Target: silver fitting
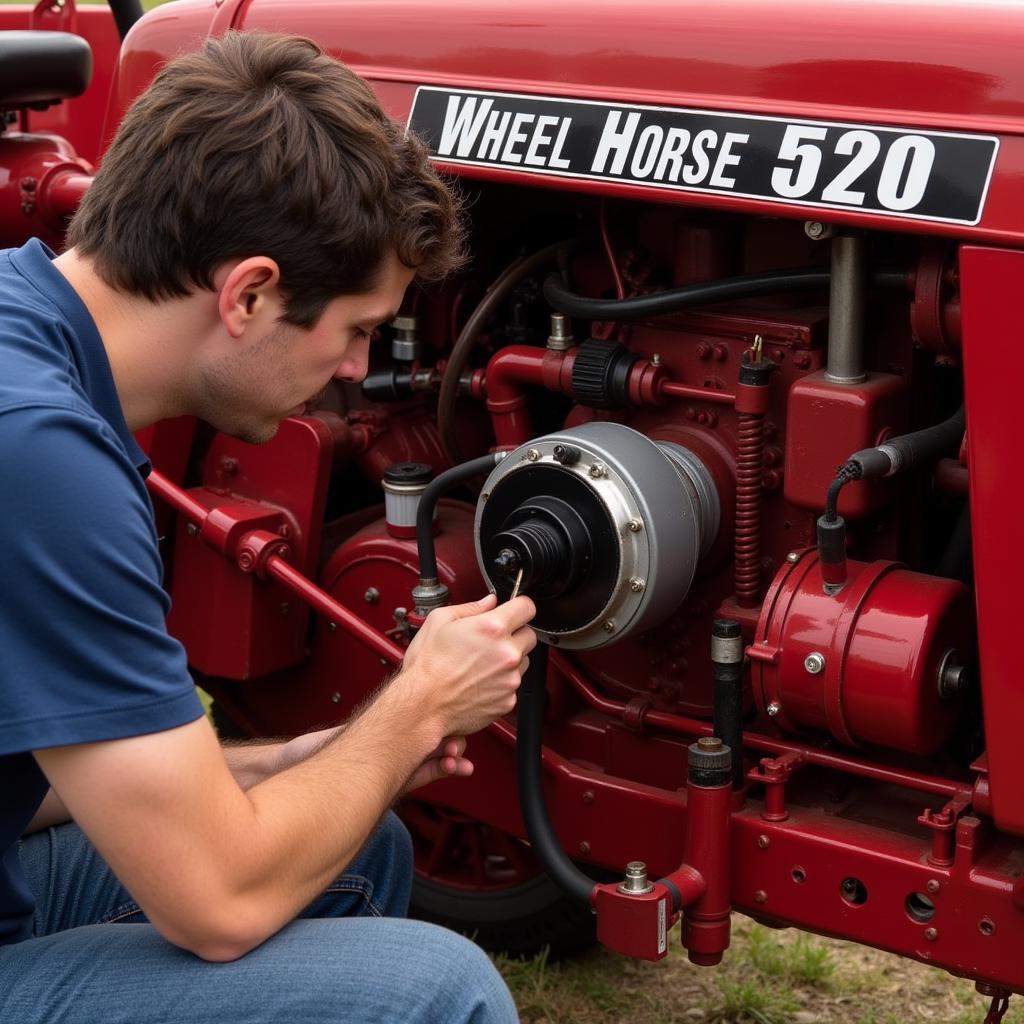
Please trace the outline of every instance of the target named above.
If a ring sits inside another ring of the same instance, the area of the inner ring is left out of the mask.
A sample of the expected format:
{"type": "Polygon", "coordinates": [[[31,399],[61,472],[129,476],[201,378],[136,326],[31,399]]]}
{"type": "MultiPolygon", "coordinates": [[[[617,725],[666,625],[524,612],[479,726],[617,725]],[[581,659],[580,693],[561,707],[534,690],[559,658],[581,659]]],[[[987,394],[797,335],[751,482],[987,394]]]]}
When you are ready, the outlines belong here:
{"type": "Polygon", "coordinates": [[[567,351],[573,346],[574,340],[569,317],[560,313],[552,313],[550,320],[550,334],[547,341],[547,350],[552,351],[567,351]]]}
{"type": "Polygon", "coordinates": [[[417,586],[413,588],[412,593],[416,614],[424,618],[434,609],[445,606],[449,603],[449,588],[435,578],[427,579],[421,578],[417,586]]]}
{"type": "Polygon", "coordinates": [[[420,358],[420,344],[417,334],[417,318],[413,316],[398,316],[390,323],[395,333],[391,345],[392,358],[401,362],[412,362],[420,358]]]}
{"type": "Polygon", "coordinates": [[[654,886],[648,879],[645,861],[632,861],[627,864],[625,877],[623,882],[618,887],[619,892],[626,895],[644,895],[653,891],[654,886]]]}

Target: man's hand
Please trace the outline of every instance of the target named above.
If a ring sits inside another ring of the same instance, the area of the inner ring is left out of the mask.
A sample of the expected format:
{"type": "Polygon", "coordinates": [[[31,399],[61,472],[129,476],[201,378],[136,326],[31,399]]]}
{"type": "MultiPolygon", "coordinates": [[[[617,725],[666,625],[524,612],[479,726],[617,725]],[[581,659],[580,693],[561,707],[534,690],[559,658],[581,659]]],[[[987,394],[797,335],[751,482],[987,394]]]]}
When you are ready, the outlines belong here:
{"type": "Polygon", "coordinates": [[[466,737],[450,737],[441,744],[423,763],[414,773],[402,790],[402,795],[443,778],[456,777],[467,777],[473,773],[474,767],[472,761],[463,756],[466,745],[466,737]]]}
{"type": "Polygon", "coordinates": [[[401,671],[383,692],[397,698],[404,696],[426,716],[434,716],[444,736],[467,736],[514,709],[517,691],[531,651],[538,640],[527,624],[537,612],[532,601],[523,595],[498,607],[493,594],[479,601],[437,609],[431,613],[409,647],[401,671]]]}

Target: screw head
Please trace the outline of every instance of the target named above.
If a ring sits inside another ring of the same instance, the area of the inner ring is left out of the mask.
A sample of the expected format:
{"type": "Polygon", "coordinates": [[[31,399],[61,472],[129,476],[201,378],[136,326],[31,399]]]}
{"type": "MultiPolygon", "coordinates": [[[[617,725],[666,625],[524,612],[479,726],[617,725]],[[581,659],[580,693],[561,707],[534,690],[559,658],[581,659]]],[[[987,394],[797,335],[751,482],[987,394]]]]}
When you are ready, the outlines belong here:
{"type": "Polygon", "coordinates": [[[930,879],[926,885],[927,892],[931,894],[935,894],[939,892],[940,888],[940,884],[938,880],[934,879],[930,879]]]}
{"type": "Polygon", "coordinates": [[[767,893],[763,890],[757,890],[754,894],[754,901],[759,904],[764,904],[767,900],[767,893]]]}
{"type": "Polygon", "coordinates": [[[767,714],[771,717],[775,717],[781,712],[782,708],[780,703],[774,701],[769,703],[766,709],[767,714]]]}
{"type": "Polygon", "coordinates": [[[534,448],[531,448],[527,450],[525,457],[529,462],[536,462],[541,458],[541,454],[539,450],[534,448]]]}
{"type": "Polygon", "coordinates": [[[662,365],[662,359],[660,353],[653,353],[651,359],[651,364],[656,367],[662,365]]]}
{"type": "Polygon", "coordinates": [[[792,564],[798,562],[800,558],[800,554],[795,551],[790,551],[786,556],[786,561],[792,564]]]}
{"type": "Polygon", "coordinates": [[[330,621],[328,624],[328,628],[330,632],[336,632],[338,627],[336,622],[330,621]]]}
{"type": "Polygon", "coordinates": [[[645,581],[637,576],[630,579],[629,584],[630,590],[634,593],[639,593],[643,591],[645,587],[645,581]]]}
{"type": "Polygon", "coordinates": [[[589,477],[593,479],[601,479],[607,477],[607,470],[605,466],[600,463],[594,463],[589,466],[588,473],[589,477]]]}
{"type": "Polygon", "coordinates": [[[332,703],[337,704],[341,702],[341,696],[339,692],[332,692],[330,700],[331,699],[332,703]]]}
{"type": "Polygon", "coordinates": [[[757,844],[760,849],[767,849],[770,844],[770,840],[768,836],[764,834],[759,835],[757,840],[757,844]]]}
{"type": "Polygon", "coordinates": [[[629,531],[635,533],[640,532],[643,525],[641,520],[637,519],[630,519],[627,525],[629,531]]]}
{"type": "Polygon", "coordinates": [[[923,932],[925,940],[932,942],[936,941],[938,937],[938,933],[937,929],[933,927],[929,927],[923,932]]]}
{"type": "Polygon", "coordinates": [[[816,675],[821,673],[825,670],[826,662],[825,657],[819,652],[812,652],[804,658],[804,665],[805,669],[809,674],[816,675]]]}
{"type": "Polygon", "coordinates": [[[821,240],[829,238],[834,234],[834,226],[818,221],[806,221],[804,227],[805,232],[808,238],[815,240],[821,240]]]}
{"type": "Polygon", "coordinates": [[[364,596],[365,602],[371,605],[375,605],[378,603],[380,596],[379,590],[376,588],[371,586],[365,591],[364,596]]]}
{"type": "Polygon", "coordinates": [[[199,534],[199,529],[197,525],[193,523],[189,523],[186,527],[186,532],[188,536],[195,536],[199,534]]]}
{"type": "Polygon", "coordinates": [[[614,620],[608,619],[603,622],[601,627],[604,632],[609,633],[613,632],[615,628],[614,620]]]}

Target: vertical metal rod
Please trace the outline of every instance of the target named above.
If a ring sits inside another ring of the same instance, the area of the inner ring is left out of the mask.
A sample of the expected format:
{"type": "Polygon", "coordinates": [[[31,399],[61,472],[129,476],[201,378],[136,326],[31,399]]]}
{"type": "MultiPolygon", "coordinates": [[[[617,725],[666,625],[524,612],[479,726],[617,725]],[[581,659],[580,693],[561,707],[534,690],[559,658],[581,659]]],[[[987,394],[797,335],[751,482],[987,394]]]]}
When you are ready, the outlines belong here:
{"type": "Polygon", "coordinates": [[[865,380],[863,345],[864,296],[865,290],[865,239],[859,235],[847,234],[834,237],[831,242],[831,270],[828,353],[825,379],[838,384],[854,384],[865,380]]]}

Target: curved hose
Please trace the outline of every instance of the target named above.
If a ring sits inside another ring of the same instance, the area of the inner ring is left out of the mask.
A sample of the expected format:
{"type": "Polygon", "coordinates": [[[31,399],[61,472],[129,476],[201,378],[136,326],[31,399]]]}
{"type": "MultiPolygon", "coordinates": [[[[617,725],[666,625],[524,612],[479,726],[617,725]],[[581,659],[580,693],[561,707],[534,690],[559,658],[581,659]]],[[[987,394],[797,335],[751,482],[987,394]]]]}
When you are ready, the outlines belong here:
{"type": "Polygon", "coordinates": [[[540,643],[533,651],[518,694],[516,755],[518,788],[523,822],[534,853],[544,869],[558,886],[576,902],[589,907],[592,892],[596,883],[574,865],[559,844],[550,821],[544,797],[542,771],[542,733],[546,707],[547,648],[540,643]]]}
{"type": "MultiPolygon", "coordinates": [[[[653,294],[620,299],[592,299],[569,292],[554,274],[545,279],[544,295],[556,310],[575,317],[602,320],[625,320],[646,318],[673,312],[691,306],[786,291],[811,290],[828,286],[831,274],[829,270],[801,269],[740,276],[712,282],[702,282],[653,294]]],[[[907,275],[900,271],[880,271],[872,274],[869,279],[874,286],[895,287],[907,284],[907,275]]]]}
{"type": "Polygon", "coordinates": [[[440,388],[438,400],[437,425],[443,449],[452,463],[458,463],[462,458],[455,435],[454,407],[457,398],[460,379],[480,331],[497,307],[519,283],[557,256],[570,242],[560,241],[521,258],[509,265],[492,284],[463,327],[449,357],[440,388]]]}
{"type": "Polygon", "coordinates": [[[934,462],[961,442],[966,426],[965,409],[962,405],[953,416],[935,425],[904,435],[886,440],[883,444],[854,453],[840,468],[828,491],[825,516],[830,523],[836,520],[839,493],[843,486],[850,481],[888,476],[905,471],[922,462],[934,462]]]}
{"type": "Polygon", "coordinates": [[[117,27],[120,39],[123,40],[132,26],[142,17],[143,13],[140,0],[109,0],[109,5],[117,27]]]}
{"type": "Polygon", "coordinates": [[[492,453],[452,467],[435,477],[426,487],[420,497],[417,509],[416,536],[421,579],[437,580],[437,566],[433,528],[434,510],[439,498],[459,484],[478,475],[488,473],[500,459],[504,457],[504,453],[492,453]]]}

